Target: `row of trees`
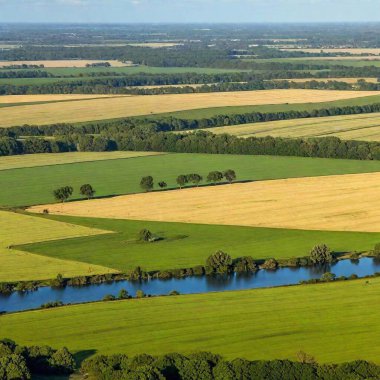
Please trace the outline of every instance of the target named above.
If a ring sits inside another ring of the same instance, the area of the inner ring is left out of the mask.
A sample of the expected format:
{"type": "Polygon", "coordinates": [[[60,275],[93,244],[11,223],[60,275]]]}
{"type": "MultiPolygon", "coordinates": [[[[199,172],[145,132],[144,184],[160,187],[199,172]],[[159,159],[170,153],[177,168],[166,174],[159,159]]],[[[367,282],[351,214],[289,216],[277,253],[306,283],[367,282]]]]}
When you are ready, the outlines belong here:
{"type": "MultiPolygon", "coordinates": [[[[214,184],[221,182],[224,177],[229,183],[231,183],[236,180],[236,174],[234,170],[230,169],[223,172],[217,171],[211,171],[207,176],[207,182],[210,182],[214,184]]],[[[180,189],[190,183],[198,187],[201,181],[202,183],[203,177],[199,174],[193,173],[191,174],[184,174],[180,175],[176,178],[176,182],[180,189]]],[[[141,179],[140,183],[140,187],[145,191],[149,191],[153,190],[154,186],[154,180],[152,176],[146,176],[141,179]]],[[[162,189],[167,188],[167,182],[163,181],[158,182],[158,186],[162,189]]]]}
{"type": "Polygon", "coordinates": [[[178,380],[193,380],[197,379],[206,380],[291,380],[299,379],[306,380],[343,380],[352,379],[359,380],[380,378],[380,366],[364,361],[358,361],[341,364],[318,364],[313,356],[302,351],[298,351],[295,355],[299,361],[279,360],[267,361],[263,360],[253,361],[242,359],[235,359],[231,361],[224,360],[221,356],[206,352],[194,353],[186,356],[178,353],[167,354],[162,356],[154,356],[143,354],[133,357],[121,354],[109,356],[102,355],[90,358],[84,361],[82,365],[82,372],[89,374],[99,380],[135,379],[178,380]]]}
{"type": "MultiPolygon", "coordinates": [[[[53,191],[53,195],[57,201],[64,202],[68,200],[72,195],[74,190],[73,187],[69,186],[63,186],[53,191]]],[[[85,196],[88,199],[92,198],[95,194],[96,192],[93,187],[89,184],[85,184],[81,186],[79,191],[81,195],[85,196]]]]}

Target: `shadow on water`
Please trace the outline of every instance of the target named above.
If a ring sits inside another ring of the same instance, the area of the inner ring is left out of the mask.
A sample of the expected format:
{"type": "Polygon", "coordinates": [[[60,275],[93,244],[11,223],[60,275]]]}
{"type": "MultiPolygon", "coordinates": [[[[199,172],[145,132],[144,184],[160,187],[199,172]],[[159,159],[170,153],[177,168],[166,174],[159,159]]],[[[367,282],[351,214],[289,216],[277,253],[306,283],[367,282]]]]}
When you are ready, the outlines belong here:
{"type": "Polygon", "coordinates": [[[107,294],[116,296],[124,288],[131,296],[135,296],[137,291],[142,291],[148,295],[167,295],[174,290],[182,294],[189,294],[263,288],[298,284],[303,281],[318,279],[326,272],[334,273],[338,277],[355,275],[360,278],[380,272],[380,259],[374,259],[366,257],[359,260],[342,260],[329,265],[306,267],[288,267],[275,270],[260,270],[254,273],[236,274],[213,276],[196,276],[180,278],[172,278],[164,280],[154,279],[142,281],[122,281],[97,284],[79,287],[70,287],[58,288],[42,287],[35,291],[25,292],[14,292],[9,295],[0,295],[0,312],[10,312],[27,310],[39,307],[43,304],[54,301],[59,301],[65,304],[90,302],[102,300],[107,294]]]}

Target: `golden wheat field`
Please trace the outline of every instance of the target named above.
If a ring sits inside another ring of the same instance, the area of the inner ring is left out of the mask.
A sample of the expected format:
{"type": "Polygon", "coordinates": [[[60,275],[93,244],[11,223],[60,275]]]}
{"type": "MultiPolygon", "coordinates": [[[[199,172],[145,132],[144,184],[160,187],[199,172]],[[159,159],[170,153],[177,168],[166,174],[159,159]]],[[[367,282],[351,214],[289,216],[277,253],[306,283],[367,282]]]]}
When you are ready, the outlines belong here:
{"type": "Polygon", "coordinates": [[[273,90],[230,92],[179,94],[136,96],[126,96],[88,100],[82,100],[74,102],[40,104],[36,105],[23,105],[0,109],[0,127],[6,127],[25,124],[45,124],[71,122],[77,122],[98,120],[141,115],[156,114],[176,111],[216,107],[257,105],[264,104],[304,103],[323,102],[379,95],[380,91],[345,91],[323,90],[295,90],[273,90]]]}
{"type": "Polygon", "coordinates": [[[380,141],[380,113],[374,113],[372,114],[364,114],[326,117],[285,120],[269,122],[255,123],[211,128],[206,130],[216,134],[221,134],[225,133],[245,138],[252,137],[262,137],[269,136],[278,137],[301,138],[336,136],[344,140],[380,141]]]}
{"type": "Polygon", "coordinates": [[[58,101],[68,101],[88,99],[93,99],[106,98],[119,97],[120,95],[117,96],[113,95],[103,95],[73,94],[49,94],[45,95],[4,95],[0,96],[0,104],[6,104],[29,103],[51,102],[58,101]]]}
{"type": "Polygon", "coordinates": [[[115,60],[91,60],[73,59],[71,60],[47,60],[25,61],[0,61],[0,67],[5,67],[13,65],[20,65],[24,64],[29,65],[43,65],[47,68],[58,68],[79,67],[86,67],[87,64],[97,63],[104,62],[109,62],[112,67],[123,67],[128,65],[128,64],[115,60]]]}
{"type": "Polygon", "coordinates": [[[157,221],[248,226],[314,230],[380,232],[380,203],[379,199],[380,173],[346,175],[265,181],[234,184],[130,195],[104,199],[31,207],[30,212],[41,212],[46,208],[53,214],[108,218],[157,221]]]}

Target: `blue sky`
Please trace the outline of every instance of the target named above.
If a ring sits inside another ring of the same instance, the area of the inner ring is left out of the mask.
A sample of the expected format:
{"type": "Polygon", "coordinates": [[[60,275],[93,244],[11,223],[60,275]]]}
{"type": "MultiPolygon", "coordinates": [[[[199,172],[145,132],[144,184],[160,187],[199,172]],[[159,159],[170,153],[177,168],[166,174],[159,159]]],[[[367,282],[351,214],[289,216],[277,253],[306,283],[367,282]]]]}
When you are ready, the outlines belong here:
{"type": "Polygon", "coordinates": [[[290,22],[371,21],[380,21],[380,0],[0,0],[0,22],[126,22],[290,22]]]}

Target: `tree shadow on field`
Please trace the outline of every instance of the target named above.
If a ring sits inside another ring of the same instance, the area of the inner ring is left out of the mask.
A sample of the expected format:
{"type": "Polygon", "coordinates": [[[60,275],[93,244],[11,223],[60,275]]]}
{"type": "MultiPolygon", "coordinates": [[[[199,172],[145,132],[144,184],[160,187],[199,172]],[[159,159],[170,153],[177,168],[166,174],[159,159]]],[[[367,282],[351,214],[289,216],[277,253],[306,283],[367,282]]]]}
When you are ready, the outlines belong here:
{"type": "Polygon", "coordinates": [[[78,351],[78,352],[74,354],[74,357],[78,367],[80,367],[83,361],[88,358],[96,354],[97,350],[93,349],[90,349],[86,350],[78,351]]]}

